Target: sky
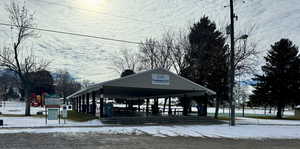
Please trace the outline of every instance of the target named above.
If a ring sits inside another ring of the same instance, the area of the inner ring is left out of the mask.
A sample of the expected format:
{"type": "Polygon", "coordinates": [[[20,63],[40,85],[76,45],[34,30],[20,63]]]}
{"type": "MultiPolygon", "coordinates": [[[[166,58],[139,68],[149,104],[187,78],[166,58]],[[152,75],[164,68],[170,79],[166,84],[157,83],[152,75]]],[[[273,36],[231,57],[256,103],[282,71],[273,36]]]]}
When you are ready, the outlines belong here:
{"type": "MultiPolygon", "coordinates": [[[[139,42],[151,37],[160,39],[162,34],[167,31],[176,31],[188,28],[193,22],[197,21],[204,15],[206,15],[215,22],[219,28],[223,28],[229,21],[229,7],[223,7],[229,5],[229,0],[122,0],[16,0],[21,3],[24,1],[26,6],[32,12],[34,12],[35,22],[39,28],[76,33],[109,38],[139,42]]],[[[44,58],[52,62],[49,68],[52,72],[61,69],[68,70],[71,74],[80,80],[89,80],[93,82],[101,82],[119,77],[119,74],[108,68],[111,63],[108,56],[122,49],[133,50],[138,50],[138,45],[135,44],[123,43],[92,38],[82,37],[39,31],[37,38],[31,39],[26,41],[26,47],[31,47],[35,55],[44,58]]],[[[262,58],[269,46],[281,38],[289,38],[300,46],[300,39],[299,35],[300,31],[300,0],[235,0],[235,10],[239,17],[235,27],[238,33],[245,32],[254,26],[254,30],[249,36],[249,40],[258,44],[258,50],[262,52],[260,57],[258,67],[263,63],[262,58]]],[[[11,39],[11,31],[10,27],[0,26],[0,47],[10,44],[11,39]]],[[[0,5],[0,23],[8,23],[8,16],[6,10],[4,9],[10,0],[1,0],[0,5]]]]}

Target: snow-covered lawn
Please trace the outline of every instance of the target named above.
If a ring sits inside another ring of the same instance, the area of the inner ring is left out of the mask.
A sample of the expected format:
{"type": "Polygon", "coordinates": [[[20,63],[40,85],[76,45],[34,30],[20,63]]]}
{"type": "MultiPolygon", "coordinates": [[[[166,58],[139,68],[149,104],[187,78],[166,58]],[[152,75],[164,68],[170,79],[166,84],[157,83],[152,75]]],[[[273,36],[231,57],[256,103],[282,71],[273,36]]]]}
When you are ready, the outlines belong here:
{"type": "MultiPolygon", "coordinates": [[[[47,121],[46,125],[45,118],[41,117],[8,117],[0,116],[0,119],[4,120],[4,126],[2,127],[11,127],[9,128],[16,127],[35,127],[56,126],[75,126],[73,127],[80,126],[103,126],[104,124],[99,120],[95,120],[84,122],[77,122],[69,120],[66,120],[66,123],[64,123],[64,120],[61,120],[61,123],[59,124],[58,120],[47,121]]],[[[268,120],[262,119],[246,118],[238,117],[236,121],[237,125],[277,125],[292,126],[296,126],[300,127],[300,120],[268,120]]]]}
{"type": "MultiPolygon", "coordinates": [[[[20,115],[24,115],[25,113],[25,102],[13,101],[6,101],[4,102],[0,102],[0,103],[2,106],[0,108],[0,112],[3,114],[7,114],[20,115]]],[[[35,114],[39,111],[43,111],[46,110],[42,107],[31,107],[30,111],[31,115],[37,115],[35,114]]]]}
{"type": "MultiPolygon", "coordinates": [[[[4,114],[10,114],[19,115],[23,115],[25,110],[25,102],[11,101],[6,101],[4,105],[4,101],[2,104],[2,107],[0,107],[0,112],[2,112],[4,114]]],[[[264,115],[265,113],[264,109],[254,109],[246,108],[245,110],[245,114],[252,115],[264,115]]],[[[42,107],[31,107],[31,114],[35,116],[38,111],[42,111],[46,110],[42,107]]],[[[219,111],[219,114],[222,115],[227,115],[229,112],[229,108],[224,108],[226,109],[221,108],[219,111]]],[[[294,111],[292,110],[288,110],[290,111],[285,111],[284,114],[286,116],[292,116],[294,115],[294,111]]],[[[208,109],[208,113],[210,114],[214,114],[215,110],[215,108],[213,107],[209,107],[208,109]]],[[[271,115],[276,115],[276,110],[273,109],[270,114],[268,109],[266,115],[270,116],[271,115]]],[[[173,112],[176,108],[177,111],[182,111],[182,107],[178,106],[172,106],[173,110],[172,110],[173,112]]],[[[237,115],[241,115],[242,113],[242,109],[238,109],[237,107],[236,111],[237,115]]],[[[196,107],[192,107],[192,111],[196,112],[197,110],[197,108],[196,107]]],[[[125,105],[121,105],[116,104],[113,106],[115,106],[121,107],[125,105]]],[[[146,108],[144,104],[141,108],[144,109],[146,108]]],[[[163,106],[160,106],[161,109],[163,109],[163,106]]]]}
{"type": "MultiPolygon", "coordinates": [[[[4,114],[9,116],[1,116],[0,114],[0,120],[1,118],[4,122],[4,127],[34,127],[55,126],[91,126],[98,125],[96,126],[102,125],[101,121],[97,120],[90,121],[86,122],[78,122],[67,120],[65,125],[63,120],[62,119],[60,125],[58,120],[49,121],[48,120],[46,125],[46,121],[44,117],[36,117],[38,116],[30,117],[25,117],[23,116],[25,112],[25,102],[11,101],[7,101],[6,103],[2,102],[2,107],[0,107],[0,111],[3,115],[4,114]]],[[[31,115],[35,115],[39,111],[44,111],[46,110],[42,107],[31,107],[31,115]]]]}
{"type": "MultiPolygon", "coordinates": [[[[36,117],[38,116],[29,117],[19,116],[15,117],[5,116],[0,116],[0,119],[4,120],[4,126],[0,129],[0,133],[49,133],[53,132],[66,133],[71,135],[75,135],[78,133],[91,133],[114,134],[144,135],[148,135],[164,137],[171,136],[200,137],[225,138],[239,138],[264,139],[268,138],[283,139],[300,139],[300,120],[269,120],[237,117],[237,126],[231,128],[228,124],[216,125],[192,125],[146,126],[113,126],[105,125],[99,120],[95,120],[84,122],[76,122],[67,120],[65,125],[62,119],[60,124],[56,121],[49,121],[46,125],[44,117],[36,117]],[[67,126],[69,127],[42,128],[46,126],[67,126]],[[23,128],[16,128],[21,127],[23,128]]],[[[23,114],[25,105],[23,103],[15,102],[9,102],[1,108],[3,114],[23,114]]],[[[38,111],[44,108],[32,108],[32,114],[34,114],[38,111]]]]}
{"type": "Polygon", "coordinates": [[[72,135],[77,135],[77,133],[91,133],[114,134],[139,135],[149,135],[161,137],[175,136],[194,137],[201,137],[222,138],[245,139],[265,139],[269,138],[276,139],[300,139],[300,126],[276,126],[254,125],[240,125],[233,127],[224,124],[222,125],[212,125],[204,126],[200,125],[168,126],[153,126],[123,127],[86,127],[54,128],[30,129],[0,129],[0,133],[55,133],[53,132],[66,133],[72,135]]]}
{"type": "Polygon", "coordinates": [[[263,119],[247,118],[241,117],[237,117],[237,121],[236,119],[237,124],[243,125],[247,124],[245,125],[287,125],[289,126],[294,125],[298,125],[296,126],[300,127],[300,120],[279,120],[263,119]]]}
{"type": "Polygon", "coordinates": [[[4,128],[7,127],[36,127],[55,126],[97,126],[104,125],[98,120],[93,120],[85,122],[77,122],[68,120],[67,119],[65,124],[63,119],[61,119],[60,123],[60,125],[58,120],[55,120],[47,121],[47,125],[45,118],[41,117],[6,117],[0,116],[0,120],[1,118],[4,122],[4,128]]]}

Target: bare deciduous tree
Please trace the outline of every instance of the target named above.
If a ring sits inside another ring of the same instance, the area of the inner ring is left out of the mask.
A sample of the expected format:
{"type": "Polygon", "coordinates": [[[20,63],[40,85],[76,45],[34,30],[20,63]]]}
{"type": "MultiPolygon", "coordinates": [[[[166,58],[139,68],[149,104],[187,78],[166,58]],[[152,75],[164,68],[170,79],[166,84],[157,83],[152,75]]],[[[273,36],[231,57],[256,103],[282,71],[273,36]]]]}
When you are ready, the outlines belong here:
{"type": "Polygon", "coordinates": [[[68,72],[64,70],[60,70],[56,72],[56,76],[54,80],[55,84],[55,89],[56,93],[60,95],[60,97],[63,97],[65,102],[66,97],[77,91],[81,89],[81,84],[73,79],[69,73],[70,72],[68,72]]]}
{"type": "Polygon", "coordinates": [[[113,66],[108,68],[111,69],[115,71],[120,74],[125,70],[129,69],[130,70],[135,71],[133,72],[137,71],[139,63],[138,57],[137,53],[129,49],[123,49],[109,56],[109,60],[112,65],[113,66]]]}
{"type": "Polygon", "coordinates": [[[256,27],[257,26],[253,25],[252,26],[246,29],[238,31],[237,36],[238,38],[236,39],[235,56],[235,65],[234,63],[235,69],[235,74],[236,76],[240,76],[252,74],[256,71],[257,67],[256,63],[257,63],[258,56],[259,52],[257,50],[257,44],[254,40],[248,39],[248,37],[251,38],[253,32],[255,31],[256,27]],[[246,38],[242,38],[243,36],[247,36],[246,38]]]}
{"type": "Polygon", "coordinates": [[[24,96],[26,99],[26,103],[25,114],[26,116],[30,115],[30,100],[29,96],[30,96],[31,85],[30,81],[27,77],[26,74],[37,71],[45,69],[49,64],[49,62],[42,60],[38,60],[32,53],[32,49],[26,49],[22,46],[25,40],[36,36],[37,34],[32,28],[35,26],[33,16],[33,14],[30,14],[27,8],[23,5],[21,6],[14,1],[13,1],[7,6],[6,10],[8,11],[10,24],[11,24],[13,42],[11,48],[10,46],[2,48],[0,52],[0,66],[10,70],[16,73],[20,79],[22,87],[24,91],[24,96]]]}
{"type": "Polygon", "coordinates": [[[171,59],[173,67],[177,74],[180,74],[183,69],[188,67],[188,64],[185,57],[185,55],[186,57],[188,50],[189,52],[191,47],[186,33],[180,30],[178,36],[176,36],[173,48],[171,51],[171,59]]]}
{"type": "Polygon", "coordinates": [[[171,56],[171,52],[174,48],[174,40],[171,35],[167,34],[166,34],[162,37],[164,38],[160,41],[150,38],[146,39],[140,47],[140,51],[139,56],[141,64],[141,69],[147,70],[152,69],[159,68],[163,68],[169,70],[172,66],[171,56]]]}
{"type": "Polygon", "coordinates": [[[236,72],[236,76],[240,76],[248,74],[253,74],[255,71],[257,67],[256,65],[257,59],[259,53],[256,48],[256,43],[254,42],[250,42],[246,39],[247,40],[239,40],[237,43],[236,51],[235,66],[236,72]]]}

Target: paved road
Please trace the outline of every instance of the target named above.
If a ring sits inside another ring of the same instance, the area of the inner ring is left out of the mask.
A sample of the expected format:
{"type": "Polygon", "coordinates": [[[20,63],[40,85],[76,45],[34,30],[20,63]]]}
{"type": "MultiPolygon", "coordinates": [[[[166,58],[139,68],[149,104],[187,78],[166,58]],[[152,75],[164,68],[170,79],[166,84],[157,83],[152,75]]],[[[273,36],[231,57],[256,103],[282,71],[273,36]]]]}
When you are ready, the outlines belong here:
{"type": "Polygon", "coordinates": [[[183,137],[165,137],[165,138],[149,136],[137,136],[133,135],[129,136],[125,135],[108,135],[88,133],[74,133],[66,134],[60,133],[38,134],[26,134],[22,133],[20,134],[0,134],[0,148],[3,149],[72,149],[133,149],[219,149],[256,149],[260,148],[267,149],[299,149],[300,145],[300,140],[244,140],[222,139],[203,138],[183,137]]]}

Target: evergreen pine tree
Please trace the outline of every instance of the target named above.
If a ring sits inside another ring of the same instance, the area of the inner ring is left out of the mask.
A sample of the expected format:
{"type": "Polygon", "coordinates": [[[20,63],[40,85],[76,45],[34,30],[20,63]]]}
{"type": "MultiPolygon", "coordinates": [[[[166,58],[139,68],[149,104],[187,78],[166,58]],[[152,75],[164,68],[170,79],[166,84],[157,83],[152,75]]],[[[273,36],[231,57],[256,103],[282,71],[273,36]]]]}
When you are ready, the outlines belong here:
{"type": "MultiPolygon", "coordinates": [[[[205,16],[200,19],[200,21],[196,23],[190,28],[189,38],[190,46],[191,44],[191,49],[186,57],[186,61],[189,63],[189,67],[182,72],[182,75],[199,84],[207,87],[215,91],[216,91],[216,114],[215,116],[217,119],[219,107],[222,97],[226,97],[226,93],[227,89],[226,85],[228,72],[227,61],[227,47],[225,44],[226,40],[224,36],[221,32],[216,29],[216,24],[208,19],[209,18],[205,16]]],[[[197,103],[208,103],[206,102],[200,101],[197,103]]]]}
{"type": "Polygon", "coordinates": [[[255,89],[252,95],[250,95],[250,100],[248,104],[251,106],[262,106],[266,107],[269,106],[273,106],[271,100],[269,92],[270,89],[268,85],[267,84],[266,77],[264,75],[260,76],[261,75],[256,75],[254,79],[254,81],[257,83],[254,85],[255,89]]]}
{"type": "MultiPolygon", "coordinates": [[[[271,49],[268,53],[266,57],[265,56],[266,64],[262,68],[265,77],[257,76],[256,78],[260,79],[263,83],[257,84],[254,93],[252,100],[256,97],[262,97],[269,98],[269,104],[274,104],[277,108],[277,118],[282,118],[282,111],[284,110],[285,106],[294,104],[297,102],[297,98],[299,98],[299,84],[300,80],[299,73],[300,69],[299,64],[298,48],[288,39],[282,39],[273,45],[271,45],[271,49]]],[[[263,98],[260,100],[264,100],[263,98]]]]}

